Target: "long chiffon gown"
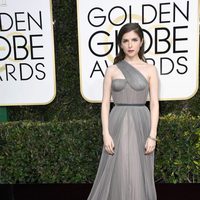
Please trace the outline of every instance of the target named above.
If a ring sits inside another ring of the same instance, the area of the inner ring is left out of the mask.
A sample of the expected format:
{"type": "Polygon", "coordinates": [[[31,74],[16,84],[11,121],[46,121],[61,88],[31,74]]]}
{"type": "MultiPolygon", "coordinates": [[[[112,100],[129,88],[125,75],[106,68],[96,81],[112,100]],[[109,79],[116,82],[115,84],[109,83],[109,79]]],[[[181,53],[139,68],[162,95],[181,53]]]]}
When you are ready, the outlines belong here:
{"type": "Polygon", "coordinates": [[[112,81],[111,92],[115,105],[111,111],[109,117],[109,131],[115,145],[115,155],[109,155],[103,148],[100,162],[96,177],[91,191],[88,200],[157,200],[154,179],[154,153],[145,156],[145,144],[150,132],[150,114],[149,110],[145,105],[149,89],[148,81],[146,79],[138,70],[124,60],[117,63],[117,66],[124,75],[125,79],[115,79],[112,81]]]}

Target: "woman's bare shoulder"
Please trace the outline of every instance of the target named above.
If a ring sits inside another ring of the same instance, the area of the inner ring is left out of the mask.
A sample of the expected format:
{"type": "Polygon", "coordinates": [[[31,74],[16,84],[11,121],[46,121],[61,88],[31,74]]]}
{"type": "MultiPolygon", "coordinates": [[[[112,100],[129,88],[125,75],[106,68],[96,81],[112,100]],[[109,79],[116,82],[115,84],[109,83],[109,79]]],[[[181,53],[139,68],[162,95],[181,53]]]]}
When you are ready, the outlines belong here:
{"type": "Polygon", "coordinates": [[[157,73],[157,69],[155,65],[147,63],[144,64],[145,68],[150,72],[148,73],[157,73]]]}
{"type": "Polygon", "coordinates": [[[143,62],[144,66],[150,68],[150,69],[155,68],[155,65],[144,62],[144,64],[143,62]]]}
{"type": "Polygon", "coordinates": [[[111,65],[109,65],[107,69],[110,70],[116,70],[117,65],[115,64],[111,65]]]}
{"type": "Polygon", "coordinates": [[[108,66],[106,70],[106,74],[113,74],[116,70],[117,66],[113,64],[113,65],[108,66]]]}

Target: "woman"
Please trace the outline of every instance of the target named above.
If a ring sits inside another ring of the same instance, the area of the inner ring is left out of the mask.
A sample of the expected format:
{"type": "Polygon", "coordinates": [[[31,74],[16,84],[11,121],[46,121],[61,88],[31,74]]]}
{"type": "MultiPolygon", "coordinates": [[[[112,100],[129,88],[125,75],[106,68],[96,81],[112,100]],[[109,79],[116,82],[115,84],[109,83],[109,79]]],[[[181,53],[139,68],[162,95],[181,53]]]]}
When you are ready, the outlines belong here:
{"type": "Polygon", "coordinates": [[[102,109],[101,113],[102,119],[102,130],[104,146],[97,174],[90,194],[87,200],[156,200],[156,194],[154,180],[154,151],[156,144],[157,127],[159,116],[158,89],[158,79],[156,67],[146,63],[144,57],[144,40],[142,30],[138,23],[130,23],[125,25],[120,29],[117,40],[120,50],[114,61],[114,65],[108,67],[105,74],[103,90],[102,109]],[[150,98],[150,112],[145,105],[148,93],[150,98]],[[111,95],[115,105],[109,115],[111,95]]]}

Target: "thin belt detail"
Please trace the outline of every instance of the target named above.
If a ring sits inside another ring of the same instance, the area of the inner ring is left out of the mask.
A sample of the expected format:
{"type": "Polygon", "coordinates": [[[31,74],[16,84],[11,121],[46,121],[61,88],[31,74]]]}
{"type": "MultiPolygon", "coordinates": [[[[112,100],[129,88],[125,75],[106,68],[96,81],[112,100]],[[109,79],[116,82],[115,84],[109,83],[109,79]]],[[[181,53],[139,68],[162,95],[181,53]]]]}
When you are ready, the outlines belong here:
{"type": "Polygon", "coordinates": [[[122,103],[118,103],[114,105],[119,106],[145,106],[145,104],[126,104],[122,103]]]}

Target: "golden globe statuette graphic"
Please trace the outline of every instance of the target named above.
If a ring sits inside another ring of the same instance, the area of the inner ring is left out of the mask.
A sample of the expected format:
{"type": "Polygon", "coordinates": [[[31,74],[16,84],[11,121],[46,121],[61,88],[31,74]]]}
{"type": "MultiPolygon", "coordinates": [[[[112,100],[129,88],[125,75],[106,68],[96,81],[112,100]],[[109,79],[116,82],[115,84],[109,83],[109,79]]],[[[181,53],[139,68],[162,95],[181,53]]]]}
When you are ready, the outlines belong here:
{"type": "Polygon", "coordinates": [[[6,6],[7,4],[6,5],[6,0],[0,0],[0,6],[6,6]]]}

